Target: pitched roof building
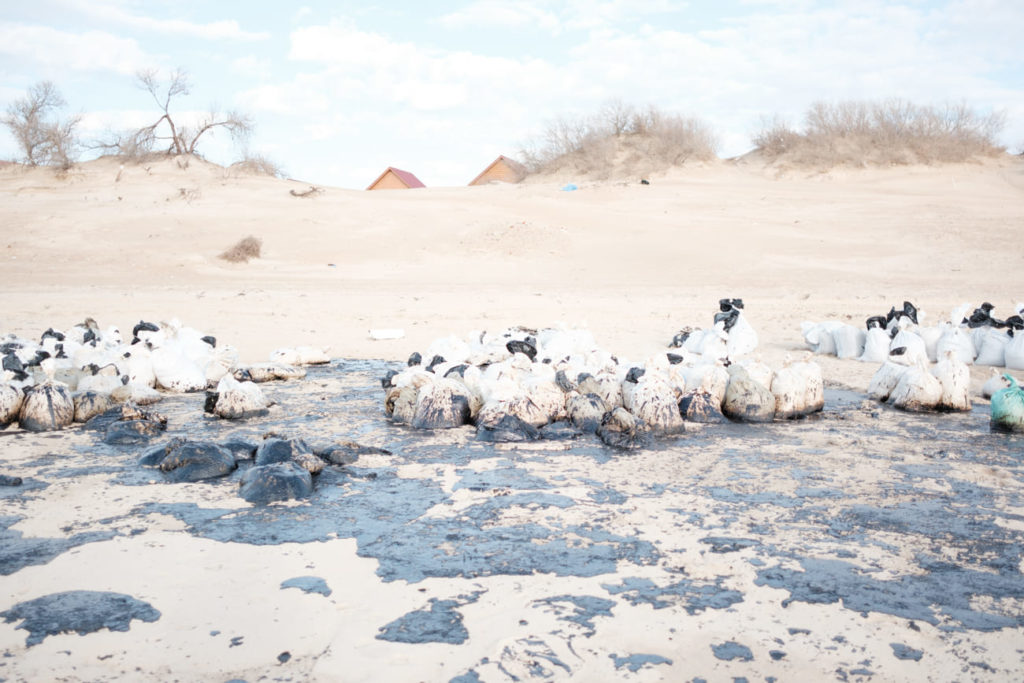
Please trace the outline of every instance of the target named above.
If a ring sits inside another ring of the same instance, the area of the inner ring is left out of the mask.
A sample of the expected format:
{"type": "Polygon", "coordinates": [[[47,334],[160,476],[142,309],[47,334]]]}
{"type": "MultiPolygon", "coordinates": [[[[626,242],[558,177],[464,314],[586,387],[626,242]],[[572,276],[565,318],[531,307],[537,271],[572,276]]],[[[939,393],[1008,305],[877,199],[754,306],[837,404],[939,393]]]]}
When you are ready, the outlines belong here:
{"type": "Polygon", "coordinates": [[[426,186],[411,172],[401,170],[393,167],[389,167],[365,189],[370,190],[397,189],[409,189],[422,188],[426,186]]]}
{"type": "Polygon", "coordinates": [[[469,184],[470,186],[477,185],[483,185],[494,182],[518,183],[526,174],[526,170],[524,166],[518,162],[502,155],[497,158],[475,178],[469,184]]]}

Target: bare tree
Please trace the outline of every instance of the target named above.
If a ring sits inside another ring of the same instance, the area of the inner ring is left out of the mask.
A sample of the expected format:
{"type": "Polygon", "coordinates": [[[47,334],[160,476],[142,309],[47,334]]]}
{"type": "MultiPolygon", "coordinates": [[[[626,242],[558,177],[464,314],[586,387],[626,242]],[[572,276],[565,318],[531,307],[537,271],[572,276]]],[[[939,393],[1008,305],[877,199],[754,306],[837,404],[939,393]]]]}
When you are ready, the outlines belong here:
{"type": "Polygon", "coordinates": [[[137,72],[137,85],[149,93],[162,113],[155,122],[118,139],[108,146],[131,156],[139,156],[150,152],[159,145],[167,144],[166,153],[170,155],[197,155],[197,148],[201,138],[208,132],[220,129],[227,130],[235,141],[243,140],[252,132],[253,124],[249,117],[237,111],[222,112],[213,107],[193,126],[186,125],[171,112],[172,101],[177,97],[189,95],[191,86],[187,72],[177,69],[171,73],[166,84],[161,81],[156,70],[150,69],[137,72]]]}
{"type": "Polygon", "coordinates": [[[617,136],[629,132],[634,119],[636,115],[636,111],[634,107],[626,103],[621,98],[614,98],[606,101],[601,107],[599,114],[599,118],[610,130],[612,134],[617,136]]]}
{"type": "Polygon", "coordinates": [[[629,129],[630,133],[641,135],[650,135],[661,125],[664,113],[652,104],[643,109],[635,111],[630,122],[629,129]]]}
{"type": "Polygon", "coordinates": [[[81,117],[77,114],[63,121],[55,115],[67,104],[51,81],[42,81],[30,87],[26,96],[11,103],[0,121],[10,129],[23,153],[25,162],[31,165],[53,165],[65,170],[72,166],[77,151],[78,143],[75,130],[81,117]]]}

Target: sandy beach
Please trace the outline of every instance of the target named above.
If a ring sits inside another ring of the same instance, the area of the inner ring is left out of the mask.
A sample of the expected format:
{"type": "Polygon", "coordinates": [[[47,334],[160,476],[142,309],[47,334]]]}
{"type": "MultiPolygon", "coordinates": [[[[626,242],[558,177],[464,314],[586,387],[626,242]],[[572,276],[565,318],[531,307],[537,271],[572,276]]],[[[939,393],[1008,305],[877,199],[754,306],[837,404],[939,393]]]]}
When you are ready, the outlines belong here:
{"type": "Polygon", "coordinates": [[[321,473],[313,498],[259,508],[237,497],[237,476],[210,483],[170,484],[135,464],[143,447],[110,446],[81,425],[55,433],[0,432],[0,473],[24,478],[23,486],[0,489],[2,613],[37,598],[73,590],[95,612],[102,593],[130,596],[97,631],[32,637],[19,616],[0,623],[0,681],[245,681],[766,680],[1016,680],[1024,677],[1024,474],[1024,436],[989,432],[988,403],[978,394],[990,368],[971,366],[973,411],[961,414],[909,414],[866,400],[866,388],[878,365],[817,355],[827,390],[823,414],[791,423],[715,425],[623,455],[594,440],[505,446],[478,442],[471,427],[429,433],[389,423],[379,377],[440,337],[519,325],[585,327],[603,348],[637,362],[663,351],[683,325],[708,326],[722,297],[741,297],[760,342],[756,355],[774,368],[806,349],[799,324],[833,319],[856,324],[912,300],[927,324],[946,319],[959,304],[989,302],[1005,317],[1024,296],[1024,160],[1007,156],[976,163],[810,172],[744,160],[693,165],[647,178],[597,181],[567,176],[533,177],[520,184],[372,192],[331,188],[299,198],[311,183],[242,175],[196,159],[128,165],[102,158],[58,176],[51,170],[0,166],[1,333],[31,338],[93,318],[102,328],[175,318],[236,348],[244,362],[264,361],[275,348],[300,345],[328,347],[332,361],[299,380],[265,385],[276,403],[268,416],[237,422],[204,419],[202,393],[170,396],[153,407],[169,417],[166,436],[257,439],[272,429],[319,442],[351,440],[388,451],[321,473]],[[217,256],[248,234],[263,240],[261,258],[230,264],[217,256]],[[402,330],[399,339],[375,339],[372,330],[402,330]]]}

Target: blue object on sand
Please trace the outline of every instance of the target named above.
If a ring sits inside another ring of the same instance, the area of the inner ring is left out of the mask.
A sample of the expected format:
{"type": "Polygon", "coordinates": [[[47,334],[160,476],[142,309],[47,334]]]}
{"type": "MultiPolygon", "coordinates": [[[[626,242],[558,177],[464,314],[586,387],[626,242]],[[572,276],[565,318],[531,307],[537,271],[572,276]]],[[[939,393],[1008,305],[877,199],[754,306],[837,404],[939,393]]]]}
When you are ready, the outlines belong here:
{"type": "Polygon", "coordinates": [[[996,392],[991,399],[991,425],[1010,431],[1024,432],[1024,388],[1020,387],[1014,377],[1008,374],[1002,375],[1011,385],[996,392]]]}
{"type": "Polygon", "coordinates": [[[574,184],[571,183],[566,185],[562,188],[562,191],[574,191],[578,189],[578,187],[574,184]]]}

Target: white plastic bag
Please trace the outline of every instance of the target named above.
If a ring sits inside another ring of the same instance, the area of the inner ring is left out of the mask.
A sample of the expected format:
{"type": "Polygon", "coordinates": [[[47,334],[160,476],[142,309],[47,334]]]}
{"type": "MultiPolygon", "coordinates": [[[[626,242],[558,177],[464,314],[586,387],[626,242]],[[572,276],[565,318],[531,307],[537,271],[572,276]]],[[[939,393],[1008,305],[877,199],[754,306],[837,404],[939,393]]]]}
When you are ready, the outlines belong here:
{"type": "Polygon", "coordinates": [[[1007,344],[1004,350],[1005,367],[1009,369],[1018,370],[1024,370],[1024,332],[1016,331],[1014,335],[1007,344]]]}
{"type": "Polygon", "coordinates": [[[929,362],[926,347],[922,338],[915,333],[907,330],[900,330],[892,340],[890,344],[890,360],[903,365],[914,365],[920,362],[925,364],[929,362]]]}
{"type": "Polygon", "coordinates": [[[891,339],[888,334],[884,329],[878,327],[874,327],[866,332],[864,349],[859,359],[864,362],[870,362],[879,363],[883,362],[888,358],[891,339]]]}
{"type": "Polygon", "coordinates": [[[976,330],[974,337],[978,352],[975,362],[978,365],[1001,367],[1005,365],[1005,349],[1011,339],[1005,331],[989,327],[979,328],[980,332],[976,330]]]}
{"type": "Polygon", "coordinates": [[[843,324],[833,330],[832,335],[837,357],[841,359],[847,359],[856,358],[862,355],[866,342],[866,331],[848,324],[843,324]]]}
{"type": "Polygon", "coordinates": [[[957,358],[961,361],[968,364],[972,364],[977,354],[969,331],[965,328],[958,326],[952,326],[944,332],[937,344],[937,357],[942,358],[947,351],[951,350],[955,352],[957,358]]]}
{"type": "Polygon", "coordinates": [[[735,359],[753,352],[756,348],[758,344],[758,337],[755,331],[746,318],[744,314],[740,312],[732,327],[727,333],[726,348],[729,359],[735,359]]]}

